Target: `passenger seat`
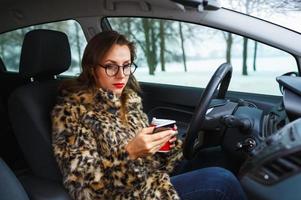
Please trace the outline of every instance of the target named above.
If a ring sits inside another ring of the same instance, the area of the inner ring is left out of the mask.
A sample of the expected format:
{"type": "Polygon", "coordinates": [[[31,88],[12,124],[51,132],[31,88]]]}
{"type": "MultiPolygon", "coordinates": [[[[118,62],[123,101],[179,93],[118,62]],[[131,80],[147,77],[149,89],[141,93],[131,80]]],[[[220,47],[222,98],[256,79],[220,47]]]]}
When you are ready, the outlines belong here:
{"type": "Polygon", "coordinates": [[[0,157],[0,199],[3,200],[29,200],[29,199],[25,191],[19,181],[14,174],[2,159],[0,157]]]}
{"type": "Polygon", "coordinates": [[[62,182],[62,176],[59,170],[53,154],[51,136],[51,111],[56,102],[60,81],[53,78],[55,76],[67,70],[71,63],[71,55],[69,42],[66,34],[58,31],[40,29],[31,31],[26,34],[24,40],[21,53],[20,66],[20,74],[25,77],[31,79],[31,83],[24,85],[16,89],[11,95],[9,99],[8,108],[12,126],[26,160],[29,166],[32,171],[32,175],[20,178],[20,179],[31,200],[69,200],[71,199],[67,192],[64,188],[62,182]]]}

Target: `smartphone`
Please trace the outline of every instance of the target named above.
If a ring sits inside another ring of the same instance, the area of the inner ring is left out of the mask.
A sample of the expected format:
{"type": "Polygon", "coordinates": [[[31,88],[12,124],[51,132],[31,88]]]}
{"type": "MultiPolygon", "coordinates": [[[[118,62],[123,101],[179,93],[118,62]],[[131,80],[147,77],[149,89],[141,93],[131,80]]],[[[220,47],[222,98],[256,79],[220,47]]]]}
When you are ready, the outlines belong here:
{"type": "Polygon", "coordinates": [[[176,122],[175,120],[165,119],[161,119],[153,118],[151,122],[151,126],[155,126],[154,133],[170,129],[174,129],[176,122]]]}

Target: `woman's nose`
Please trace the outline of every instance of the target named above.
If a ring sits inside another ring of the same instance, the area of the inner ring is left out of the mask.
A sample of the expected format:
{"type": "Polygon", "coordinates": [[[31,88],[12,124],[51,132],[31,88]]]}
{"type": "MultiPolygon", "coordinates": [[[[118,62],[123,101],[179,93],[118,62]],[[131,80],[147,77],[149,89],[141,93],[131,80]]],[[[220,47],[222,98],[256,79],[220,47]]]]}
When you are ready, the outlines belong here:
{"type": "Polygon", "coordinates": [[[126,75],[124,75],[123,67],[120,67],[117,74],[116,75],[117,78],[122,78],[126,75]]]}

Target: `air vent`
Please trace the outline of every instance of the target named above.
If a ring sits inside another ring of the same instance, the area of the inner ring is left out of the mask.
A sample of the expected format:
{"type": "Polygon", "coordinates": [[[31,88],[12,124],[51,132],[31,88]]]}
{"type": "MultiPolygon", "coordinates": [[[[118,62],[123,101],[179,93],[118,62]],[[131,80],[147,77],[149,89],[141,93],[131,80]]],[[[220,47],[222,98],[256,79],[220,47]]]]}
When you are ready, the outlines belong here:
{"type": "Polygon", "coordinates": [[[264,116],[263,121],[263,130],[261,134],[261,137],[264,139],[268,137],[273,134],[276,130],[275,128],[276,118],[277,116],[272,113],[269,114],[264,116]]]}
{"type": "Polygon", "coordinates": [[[266,185],[270,185],[274,184],[295,174],[300,172],[301,170],[301,151],[294,153],[280,157],[276,159],[270,160],[266,162],[261,166],[252,174],[252,178],[256,179],[259,182],[266,185]]]}
{"type": "Polygon", "coordinates": [[[278,130],[282,128],[286,123],[286,118],[284,118],[280,115],[282,114],[276,114],[272,112],[267,115],[264,116],[263,121],[263,130],[261,134],[261,137],[264,139],[272,135],[278,130]]]}

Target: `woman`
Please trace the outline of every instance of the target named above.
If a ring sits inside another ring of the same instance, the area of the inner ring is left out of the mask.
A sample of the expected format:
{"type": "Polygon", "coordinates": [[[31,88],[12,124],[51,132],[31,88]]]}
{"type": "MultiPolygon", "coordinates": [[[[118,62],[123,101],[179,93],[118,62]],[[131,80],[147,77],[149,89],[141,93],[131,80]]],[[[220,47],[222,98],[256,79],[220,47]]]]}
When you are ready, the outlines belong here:
{"type": "Polygon", "coordinates": [[[89,41],[84,53],[82,61],[82,72],[77,79],[64,82],[61,87],[57,103],[52,112],[53,130],[53,145],[54,153],[62,173],[64,184],[73,198],[82,200],[97,199],[181,199],[191,199],[196,196],[200,199],[244,199],[243,194],[238,182],[229,171],[218,168],[207,168],[183,174],[170,178],[169,175],[182,159],[181,144],[175,137],[176,130],[167,130],[152,134],[154,128],[149,126],[147,116],[142,110],[141,98],[138,96],[139,86],[133,75],[136,67],[133,63],[135,56],[135,49],[133,43],[129,42],[124,36],[112,31],[99,33],[89,41]],[[167,141],[174,143],[172,150],[168,153],[156,153],[167,141]]]}

